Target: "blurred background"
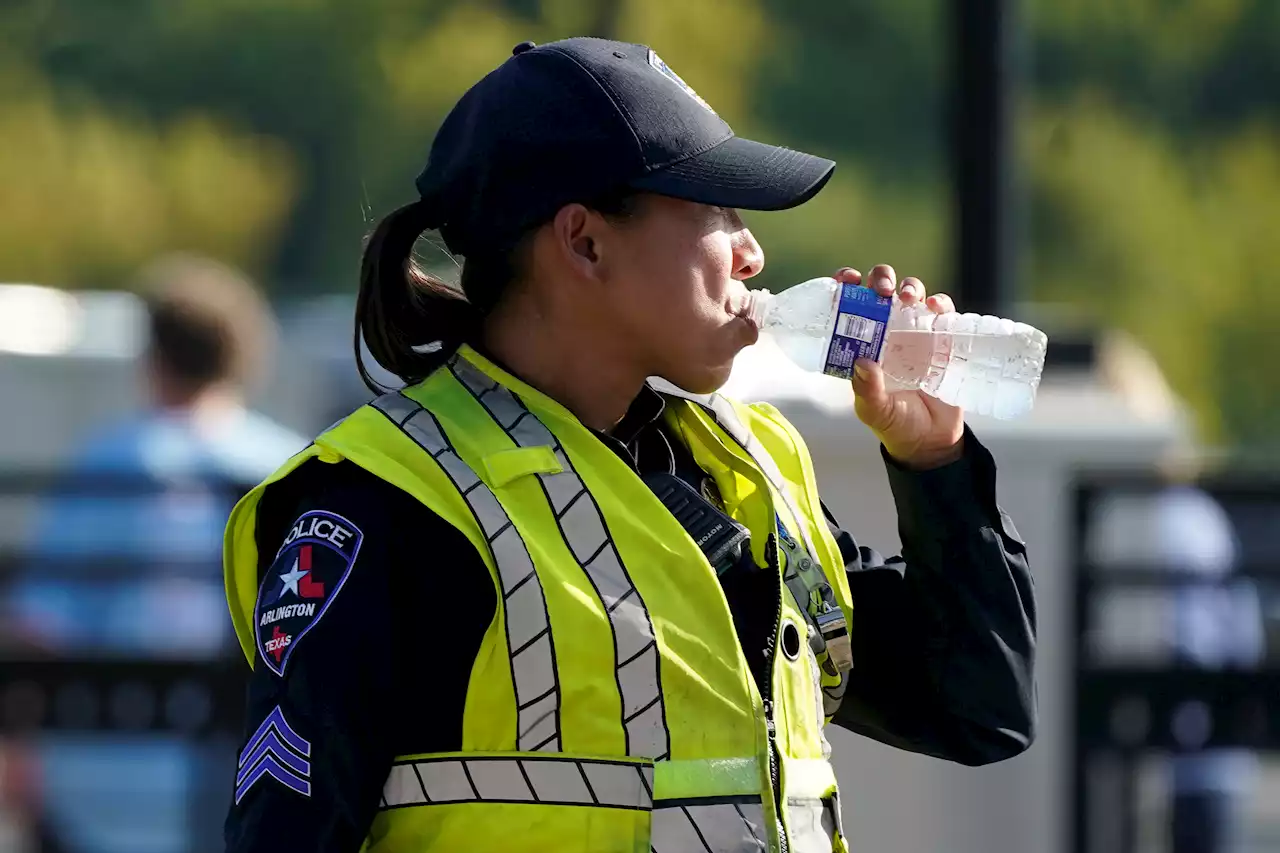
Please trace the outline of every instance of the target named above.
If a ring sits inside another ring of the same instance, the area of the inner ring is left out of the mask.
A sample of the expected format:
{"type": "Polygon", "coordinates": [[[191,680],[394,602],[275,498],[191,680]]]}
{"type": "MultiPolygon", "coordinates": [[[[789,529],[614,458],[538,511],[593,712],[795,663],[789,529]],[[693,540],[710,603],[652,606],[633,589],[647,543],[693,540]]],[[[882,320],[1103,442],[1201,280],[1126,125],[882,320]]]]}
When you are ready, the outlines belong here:
{"type": "MultiPolygon", "coordinates": [[[[837,175],[817,200],[792,212],[747,217],[769,258],[763,283],[775,290],[838,268],[886,262],[956,296],[962,309],[999,313],[1043,327],[1053,342],[1036,412],[1019,422],[973,422],[1001,464],[1001,498],[1029,543],[1041,600],[1041,736],[1029,754],[991,769],[955,768],[840,735],[833,737],[854,850],[909,853],[1280,852],[1280,617],[1280,279],[1280,4],[1272,0],[559,0],[118,0],[23,0],[0,5],[0,588],[0,851],[217,851],[241,722],[242,664],[220,594],[220,526],[233,500],[336,418],[368,399],[351,360],[351,315],[361,240],[382,213],[409,200],[436,126],[466,87],[502,61],[517,42],[586,34],[649,43],[742,134],[838,159],[837,175]]],[[[879,459],[837,382],[784,387],[735,375],[740,394],[774,399],[810,438],[828,503],[871,545],[893,551],[897,532],[879,459]]],[[[452,261],[424,241],[421,261],[447,271],[452,261]]]]}

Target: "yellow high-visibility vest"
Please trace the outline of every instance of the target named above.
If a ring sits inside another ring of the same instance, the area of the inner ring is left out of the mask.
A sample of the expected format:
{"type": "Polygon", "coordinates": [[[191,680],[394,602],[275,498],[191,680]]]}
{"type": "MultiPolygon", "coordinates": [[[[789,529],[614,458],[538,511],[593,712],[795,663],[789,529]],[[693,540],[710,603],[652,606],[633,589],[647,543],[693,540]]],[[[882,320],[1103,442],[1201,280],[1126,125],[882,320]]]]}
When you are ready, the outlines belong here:
{"type": "MultiPolygon", "coordinates": [[[[809,620],[783,580],[786,559],[768,543],[781,528],[821,565],[838,606],[827,613],[851,618],[850,596],[839,551],[822,515],[811,460],[799,434],[771,406],[672,393],[664,416],[717,486],[727,514],[748,529],[755,564],[779,575],[780,612],[768,693],[763,697],[748,668],[719,579],[698,546],[629,465],[559,404],[465,346],[452,361],[415,386],[379,398],[328,430],[239,503],[227,524],[225,582],[236,633],[252,666],[256,648],[253,613],[259,581],[254,527],[263,494],[309,459],[352,462],[413,496],[468,537],[488,566],[499,602],[472,669],[465,703],[461,752],[396,757],[365,849],[398,853],[438,851],[562,851],[646,853],[789,851],[796,853],[844,851],[836,783],[822,729],[843,692],[843,676],[828,653],[814,654],[809,620]]],[[[422,542],[424,571],[449,571],[430,559],[431,542],[422,542]]],[[[429,659],[416,677],[431,679],[429,659]]]]}

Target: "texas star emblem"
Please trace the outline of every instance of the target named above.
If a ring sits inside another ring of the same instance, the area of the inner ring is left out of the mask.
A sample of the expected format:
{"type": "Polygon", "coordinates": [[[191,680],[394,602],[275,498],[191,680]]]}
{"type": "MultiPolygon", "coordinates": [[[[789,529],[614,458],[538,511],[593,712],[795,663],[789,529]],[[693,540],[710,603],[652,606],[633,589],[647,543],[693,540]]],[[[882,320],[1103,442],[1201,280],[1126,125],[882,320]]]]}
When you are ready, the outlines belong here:
{"type": "Polygon", "coordinates": [[[323,598],[324,592],[324,583],[317,582],[311,573],[312,552],[313,546],[308,544],[299,547],[291,570],[279,576],[282,584],[276,599],[278,601],[290,592],[299,598],[308,599],[323,598]]]}
{"type": "Polygon", "coordinates": [[[363,535],[359,528],[342,516],[324,511],[312,511],[303,515],[292,525],[277,556],[263,578],[255,610],[255,620],[260,657],[265,665],[278,675],[283,675],[291,655],[301,640],[319,621],[342,588],[358,554],[363,535]]]}

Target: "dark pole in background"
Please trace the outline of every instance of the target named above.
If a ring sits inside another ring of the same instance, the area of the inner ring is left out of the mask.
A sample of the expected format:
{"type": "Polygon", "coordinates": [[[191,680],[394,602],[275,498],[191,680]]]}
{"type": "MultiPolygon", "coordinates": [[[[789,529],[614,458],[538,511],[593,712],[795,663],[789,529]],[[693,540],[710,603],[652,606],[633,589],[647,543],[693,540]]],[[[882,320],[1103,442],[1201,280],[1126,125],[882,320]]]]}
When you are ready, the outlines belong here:
{"type": "Polygon", "coordinates": [[[956,215],[954,253],[957,264],[956,288],[963,311],[1010,316],[1015,258],[1012,232],[1013,173],[1010,111],[1015,70],[1015,0],[953,0],[948,5],[951,10],[952,99],[951,103],[952,169],[956,215]]]}

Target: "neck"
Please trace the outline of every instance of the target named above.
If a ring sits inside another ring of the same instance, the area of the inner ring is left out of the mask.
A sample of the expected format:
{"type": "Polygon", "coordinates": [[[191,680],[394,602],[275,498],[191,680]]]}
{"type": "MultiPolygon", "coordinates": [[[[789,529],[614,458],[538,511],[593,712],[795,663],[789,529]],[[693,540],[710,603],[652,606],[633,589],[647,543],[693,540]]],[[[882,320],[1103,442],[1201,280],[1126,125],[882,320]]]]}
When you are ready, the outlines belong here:
{"type": "Polygon", "coordinates": [[[646,381],[648,375],[622,352],[617,341],[610,341],[596,331],[598,324],[583,322],[557,322],[535,306],[526,305],[497,310],[486,320],[482,335],[484,348],[522,380],[567,408],[587,427],[607,433],[620,421],[646,381]]]}

